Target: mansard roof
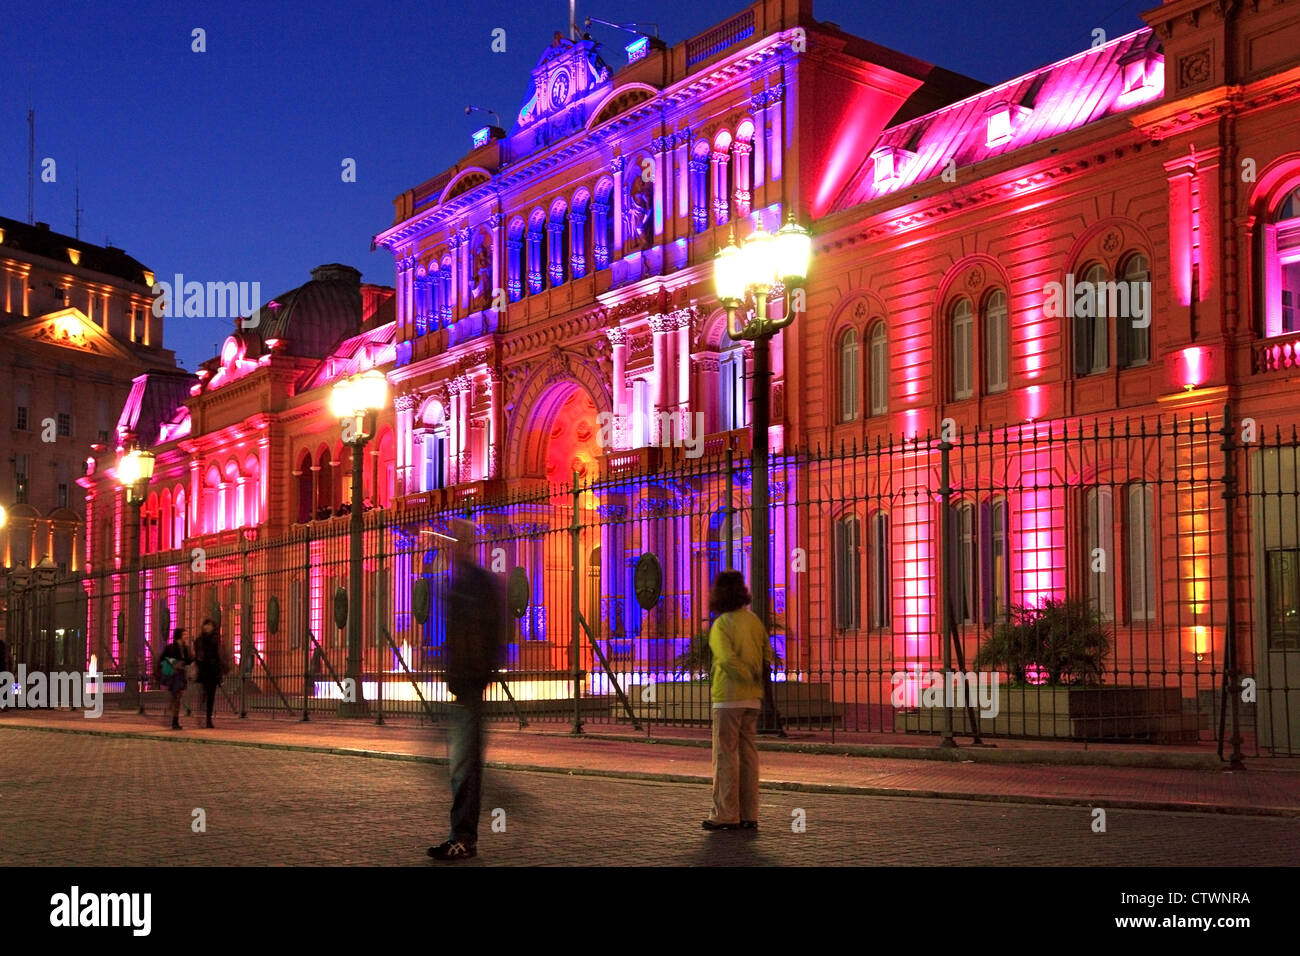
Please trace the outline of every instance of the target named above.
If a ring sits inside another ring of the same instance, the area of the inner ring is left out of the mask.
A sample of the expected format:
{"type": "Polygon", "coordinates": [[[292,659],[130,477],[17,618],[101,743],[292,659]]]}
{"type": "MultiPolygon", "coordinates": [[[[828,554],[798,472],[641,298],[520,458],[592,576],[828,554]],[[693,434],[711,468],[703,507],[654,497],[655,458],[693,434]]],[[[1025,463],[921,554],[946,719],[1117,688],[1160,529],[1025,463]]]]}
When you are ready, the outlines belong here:
{"type": "Polygon", "coordinates": [[[952,104],[884,130],[829,211],[842,211],[942,174],[952,159],[956,168],[967,167],[1084,126],[1163,96],[1163,55],[1153,30],[1145,28],[1010,80],[952,104]],[[992,142],[987,129],[990,114],[1005,106],[1013,116],[1010,136],[1001,142],[992,142]],[[874,156],[888,150],[897,150],[897,174],[877,181],[874,156]],[[1125,65],[1135,63],[1148,67],[1143,86],[1134,91],[1125,91],[1125,65]]]}
{"type": "Polygon", "coordinates": [[[120,278],[136,284],[150,286],[153,282],[146,275],[150,270],[123,250],[110,246],[101,246],[53,231],[44,222],[33,225],[0,216],[0,257],[8,249],[20,250],[29,254],[52,260],[64,269],[74,266],[89,271],[120,278]],[[70,248],[78,253],[77,262],[73,263],[69,255],[70,248]]]}
{"type": "Polygon", "coordinates": [[[119,443],[125,443],[132,435],[143,448],[150,448],[160,443],[160,432],[163,425],[172,421],[177,414],[177,410],[189,396],[191,387],[199,380],[195,375],[180,369],[153,369],[135,378],[116,425],[116,436],[119,443]]]}

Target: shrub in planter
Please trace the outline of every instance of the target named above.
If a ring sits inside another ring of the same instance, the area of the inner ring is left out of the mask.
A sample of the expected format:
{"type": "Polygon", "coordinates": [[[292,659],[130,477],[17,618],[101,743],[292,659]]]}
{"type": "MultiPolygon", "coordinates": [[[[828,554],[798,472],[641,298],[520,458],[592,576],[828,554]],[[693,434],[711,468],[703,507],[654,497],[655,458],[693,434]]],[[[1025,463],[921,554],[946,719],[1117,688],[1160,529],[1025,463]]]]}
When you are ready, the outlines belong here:
{"type": "Polygon", "coordinates": [[[997,669],[1007,672],[1013,684],[1028,684],[1028,671],[1036,664],[1049,685],[1097,686],[1103,683],[1105,658],[1111,647],[1110,635],[1097,610],[1087,601],[1074,599],[1063,601],[1047,601],[1037,608],[1013,607],[1008,620],[996,626],[993,633],[980,648],[974,663],[977,669],[997,669]]]}
{"type": "MultiPolygon", "coordinates": [[[[694,635],[687,649],[672,661],[672,672],[677,675],[689,674],[696,680],[710,681],[713,658],[709,642],[710,631],[704,630],[694,635]]],[[[782,659],[772,650],[772,659],[775,666],[780,667],[783,663],[782,659]]]]}

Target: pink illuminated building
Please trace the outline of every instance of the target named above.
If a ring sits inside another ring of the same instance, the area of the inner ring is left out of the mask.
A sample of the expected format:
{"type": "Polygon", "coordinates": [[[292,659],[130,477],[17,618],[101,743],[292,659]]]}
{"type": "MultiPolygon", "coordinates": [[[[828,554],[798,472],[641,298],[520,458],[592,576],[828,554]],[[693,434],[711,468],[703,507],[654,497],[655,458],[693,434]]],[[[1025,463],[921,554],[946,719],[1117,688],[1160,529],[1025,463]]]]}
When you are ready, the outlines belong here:
{"type": "MultiPolygon", "coordinates": [[[[1270,435],[1300,424],[1300,10],[1278,0],[1239,5],[1177,0],[1147,12],[1143,27],[991,88],[817,22],[810,0],[760,0],[704,34],[622,64],[592,40],[557,38],[537,61],[509,130],[397,197],[395,222],[373,239],[397,261],[388,325],[360,310],[301,352],[294,330],[233,337],[185,395],[164,384],[140,438],[160,442],[158,496],[146,506],[146,551],[287,535],[345,500],[337,423],[324,407],[330,381],[366,366],[385,370],[394,400],[372,447],[374,484],[362,493],[392,519],[391,562],[366,565],[382,586],[394,640],[428,648],[412,618],[408,582],[433,574],[415,513],[478,509],[481,529],[502,543],[504,565],[528,571],[531,591],[511,662],[532,674],[570,667],[572,593],[623,681],[669,680],[669,663],[707,622],[707,582],[729,559],[748,570],[747,474],[731,499],[719,477],[688,481],[687,435],[713,460],[728,446],[742,464],[749,447],[751,349],[730,339],[713,288],[713,256],[728,241],[797,217],[815,236],[805,309],[773,343],[773,416],[773,621],[786,678],[824,684],[847,707],[888,698],[891,673],[938,660],[941,576],[954,598],[954,626],[969,659],[1007,609],[1075,596],[1089,598],[1115,630],[1112,673],[1194,698],[1221,683],[1227,579],[1241,579],[1236,616],[1251,666],[1300,679],[1300,557],[1294,501],[1244,518],[1234,564],[1223,566],[1220,436],[1179,422],[1221,424],[1224,406],[1270,435]],[[940,435],[951,443],[953,568],[940,575],[940,435]],[[663,599],[651,613],[636,607],[631,563],[649,550],[664,564],[663,599]],[[548,537],[582,525],[579,567],[548,537]],[[494,504],[533,495],[529,508],[494,504]]],[[[1295,492],[1298,454],[1281,445],[1246,457],[1239,479],[1261,496],[1295,492]]],[[[111,541],[87,542],[94,568],[115,560],[111,541]]],[[[112,492],[91,481],[91,506],[112,492]]],[[[1295,722],[1300,698],[1281,695],[1295,722]]]]}

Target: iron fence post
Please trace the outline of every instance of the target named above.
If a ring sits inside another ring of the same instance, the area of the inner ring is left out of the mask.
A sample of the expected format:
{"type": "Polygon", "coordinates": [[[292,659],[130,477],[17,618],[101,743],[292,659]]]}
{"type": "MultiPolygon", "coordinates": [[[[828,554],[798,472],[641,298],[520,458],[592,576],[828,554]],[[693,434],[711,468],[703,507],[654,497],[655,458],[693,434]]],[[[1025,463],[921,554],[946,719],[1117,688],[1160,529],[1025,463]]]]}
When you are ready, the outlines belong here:
{"type": "MultiPolygon", "coordinates": [[[[385,649],[379,643],[382,616],[384,611],[380,601],[384,571],[384,523],[381,511],[378,516],[376,532],[378,536],[377,571],[376,586],[373,594],[375,635],[374,640],[378,658],[376,662],[377,682],[376,707],[376,725],[384,725],[383,710],[384,670],[382,663],[385,649]]],[[[372,487],[378,488],[377,481],[372,487]]],[[[376,493],[376,505],[379,500],[376,493]]]]}
{"type": "MultiPolygon", "coordinates": [[[[1242,756],[1239,717],[1240,676],[1238,672],[1236,605],[1236,557],[1234,530],[1235,500],[1237,496],[1234,460],[1235,443],[1233,437],[1234,426],[1231,403],[1224,405],[1222,434],[1223,439],[1224,465],[1223,485],[1225,545],[1227,566],[1226,595],[1226,629],[1224,659],[1224,691],[1229,699],[1223,701],[1231,708],[1232,738],[1232,752],[1229,759],[1228,770],[1245,770],[1242,756]]],[[[1219,754],[1221,759],[1224,744],[1222,728],[1219,737],[1219,754]]],[[[1221,728],[1225,709],[1221,703],[1221,728]]]]}
{"type": "Polygon", "coordinates": [[[304,574],[301,598],[301,626],[303,632],[300,637],[303,645],[303,706],[302,721],[309,721],[309,690],[312,684],[311,665],[311,642],[307,637],[307,633],[310,629],[311,557],[311,530],[309,525],[304,532],[304,542],[303,564],[304,574]]]}
{"type": "Polygon", "coordinates": [[[580,573],[580,526],[579,521],[580,493],[578,485],[578,475],[576,471],[572,474],[572,519],[570,528],[571,538],[571,653],[572,657],[571,666],[573,685],[573,734],[581,734],[583,730],[581,715],[581,701],[579,677],[580,659],[579,623],[580,573]]]}
{"type": "Polygon", "coordinates": [[[951,669],[953,613],[952,604],[954,597],[951,576],[951,526],[950,501],[951,497],[950,472],[950,453],[952,446],[941,433],[940,451],[941,457],[941,528],[939,581],[941,581],[942,609],[941,615],[944,686],[943,730],[940,746],[946,748],[955,747],[952,724],[952,708],[947,689],[952,686],[951,669]]]}

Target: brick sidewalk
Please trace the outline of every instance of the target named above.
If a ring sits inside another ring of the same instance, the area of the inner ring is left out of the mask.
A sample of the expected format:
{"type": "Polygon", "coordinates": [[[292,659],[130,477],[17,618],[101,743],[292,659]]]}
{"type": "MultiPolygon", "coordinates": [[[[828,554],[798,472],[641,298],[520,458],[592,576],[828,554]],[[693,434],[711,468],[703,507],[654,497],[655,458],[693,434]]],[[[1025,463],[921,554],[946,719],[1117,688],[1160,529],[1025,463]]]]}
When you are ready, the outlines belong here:
{"type": "MultiPolygon", "coordinates": [[[[811,754],[808,749],[827,750],[823,744],[767,741],[760,757],[761,779],[766,789],[1119,808],[1300,816],[1300,776],[1292,761],[1252,760],[1244,774],[1189,767],[1120,766],[1014,762],[1037,759],[1033,751],[1010,748],[988,751],[959,750],[948,759],[874,756],[865,748],[811,754]]],[[[166,730],[162,717],[108,710],[100,720],[87,720],[78,712],[10,712],[0,718],[0,748],[7,729],[157,738],[191,745],[211,743],[445,763],[444,729],[398,721],[380,727],[368,721],[316,720],[306,723],[283,719],[223,717],[215,730],[199,730],[193,718],[184,719],[184,731],[166,730]]],[[[551,727],[522,731],[494,726],[489,732],[487,760],[492,767],[617,778],[696,783],[710,779],[710,752],[700,739],[659,740],[608,735],[573,737],[551,727]]]]}

